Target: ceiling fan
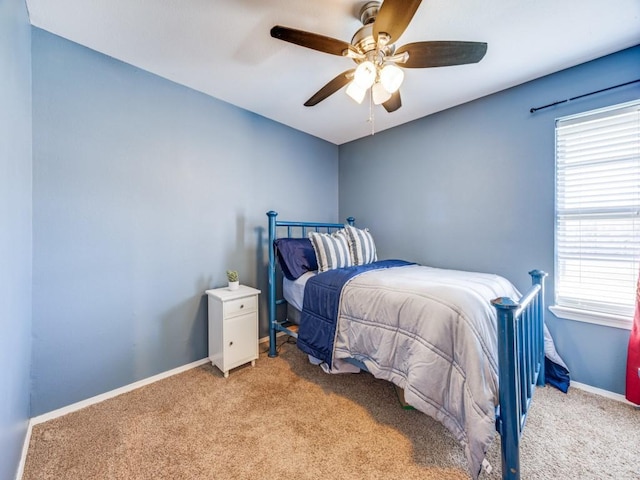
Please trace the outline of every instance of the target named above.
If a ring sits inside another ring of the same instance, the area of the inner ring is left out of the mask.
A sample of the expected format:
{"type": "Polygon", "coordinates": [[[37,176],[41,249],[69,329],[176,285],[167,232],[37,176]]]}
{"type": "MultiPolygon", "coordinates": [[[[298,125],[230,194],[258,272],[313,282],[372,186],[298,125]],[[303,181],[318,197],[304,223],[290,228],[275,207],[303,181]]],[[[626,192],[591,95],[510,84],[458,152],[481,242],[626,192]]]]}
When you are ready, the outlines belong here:
{"type": "Polygon", "coordinates": [[[307,106],[314,106],[348,84],[347,94],[360,104],[364,98],[366,93],[370,90],[372,100],[377,105],[381,104],[389,112],[394,112],[402,106],[399,88],[404,78],[404,73],[401,67],[408,68],[423,68],[460,65],[479,62],[485,55],[488,44],[481,42],[451,41],[427,41],[411,43],[396,48],[395,43],[406,29],[421,3],[421,0],[384,0],[384,2],[374,1],[365,2],[360,11],[360,19],[363,25],[354,35],[350,43],[322,35],[277,25],[272,28],[270,32],[272,37],[322,52],[350,58],[358,65],[354,68],[344,71],[331,80],[303,104],[307,106]]]}

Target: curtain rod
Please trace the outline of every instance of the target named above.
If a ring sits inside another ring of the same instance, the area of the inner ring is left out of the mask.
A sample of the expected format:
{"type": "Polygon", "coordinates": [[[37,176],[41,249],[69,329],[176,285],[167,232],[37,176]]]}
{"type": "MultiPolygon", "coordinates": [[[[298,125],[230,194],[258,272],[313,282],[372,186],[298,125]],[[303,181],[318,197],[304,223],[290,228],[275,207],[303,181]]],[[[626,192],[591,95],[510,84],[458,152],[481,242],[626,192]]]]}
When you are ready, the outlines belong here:
{"type": "Polygon", "coordinates": [[[588,96],[606,91],[628,85],[635,83],[640,82],[640,78],[635,80],[631,81],[599,90],[588,93],[567,99],[559,101],[554,102],[540,107],[533,107],[530,109],[530,113],[534,113],[534,112],[554,106],[560,104],[582,98],[588,96]]]}

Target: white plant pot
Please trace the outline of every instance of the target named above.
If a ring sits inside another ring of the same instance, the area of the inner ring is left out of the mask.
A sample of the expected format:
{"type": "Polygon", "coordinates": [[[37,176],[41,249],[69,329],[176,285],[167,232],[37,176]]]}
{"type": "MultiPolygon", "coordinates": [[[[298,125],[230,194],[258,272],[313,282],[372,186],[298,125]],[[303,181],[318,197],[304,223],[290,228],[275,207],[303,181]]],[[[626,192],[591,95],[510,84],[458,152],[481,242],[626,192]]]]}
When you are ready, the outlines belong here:
{"type": "Polygon", "coordinates": [[[239,287],[239,281],[234,281],[236,282],[228,282],[228,286],[229,290],[237,290],[239,287]]]}

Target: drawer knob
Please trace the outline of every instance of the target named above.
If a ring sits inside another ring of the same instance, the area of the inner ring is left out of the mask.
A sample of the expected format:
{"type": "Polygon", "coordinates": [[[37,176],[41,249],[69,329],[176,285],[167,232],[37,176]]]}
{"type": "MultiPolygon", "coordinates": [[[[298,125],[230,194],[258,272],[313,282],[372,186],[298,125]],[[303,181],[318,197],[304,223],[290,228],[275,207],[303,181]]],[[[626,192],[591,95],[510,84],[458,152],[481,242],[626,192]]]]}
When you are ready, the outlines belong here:
{"type": "Polygon", "coordinates": [[[233,341],[231,341],[230,343],[229,341],[229,346],[232,346],[233,345],[233,341]]]}
{"type": "Polygon", "coordinates": [[[242,303],[240,306],[240,309],[243,309],[244,307],[244,306],[242,303]]]}

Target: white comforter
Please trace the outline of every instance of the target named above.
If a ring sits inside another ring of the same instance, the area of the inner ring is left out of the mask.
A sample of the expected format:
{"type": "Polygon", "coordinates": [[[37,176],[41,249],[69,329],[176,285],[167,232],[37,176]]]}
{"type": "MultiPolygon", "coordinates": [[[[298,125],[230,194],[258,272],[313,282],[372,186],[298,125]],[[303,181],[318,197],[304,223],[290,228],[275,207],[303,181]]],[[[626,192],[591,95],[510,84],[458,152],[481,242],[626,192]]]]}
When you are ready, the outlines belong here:
{"type": "Polygon", "coordinates": [[[488,447],[495,433],[495,407],[498,402],[498,378],[496,313],[489,300],[499,297],[520,298],[520,294],[510,282],[496,275],[448,270],[413,265],[396,268],[370,271],[351,279],[344,287],[341,296],[334,359],[353,357],[360,360],[375,377],[388,380],[404,389],[405,399],[410,405],[442,422],[465,448],[472,477],[477,478],[488,447]]]}

